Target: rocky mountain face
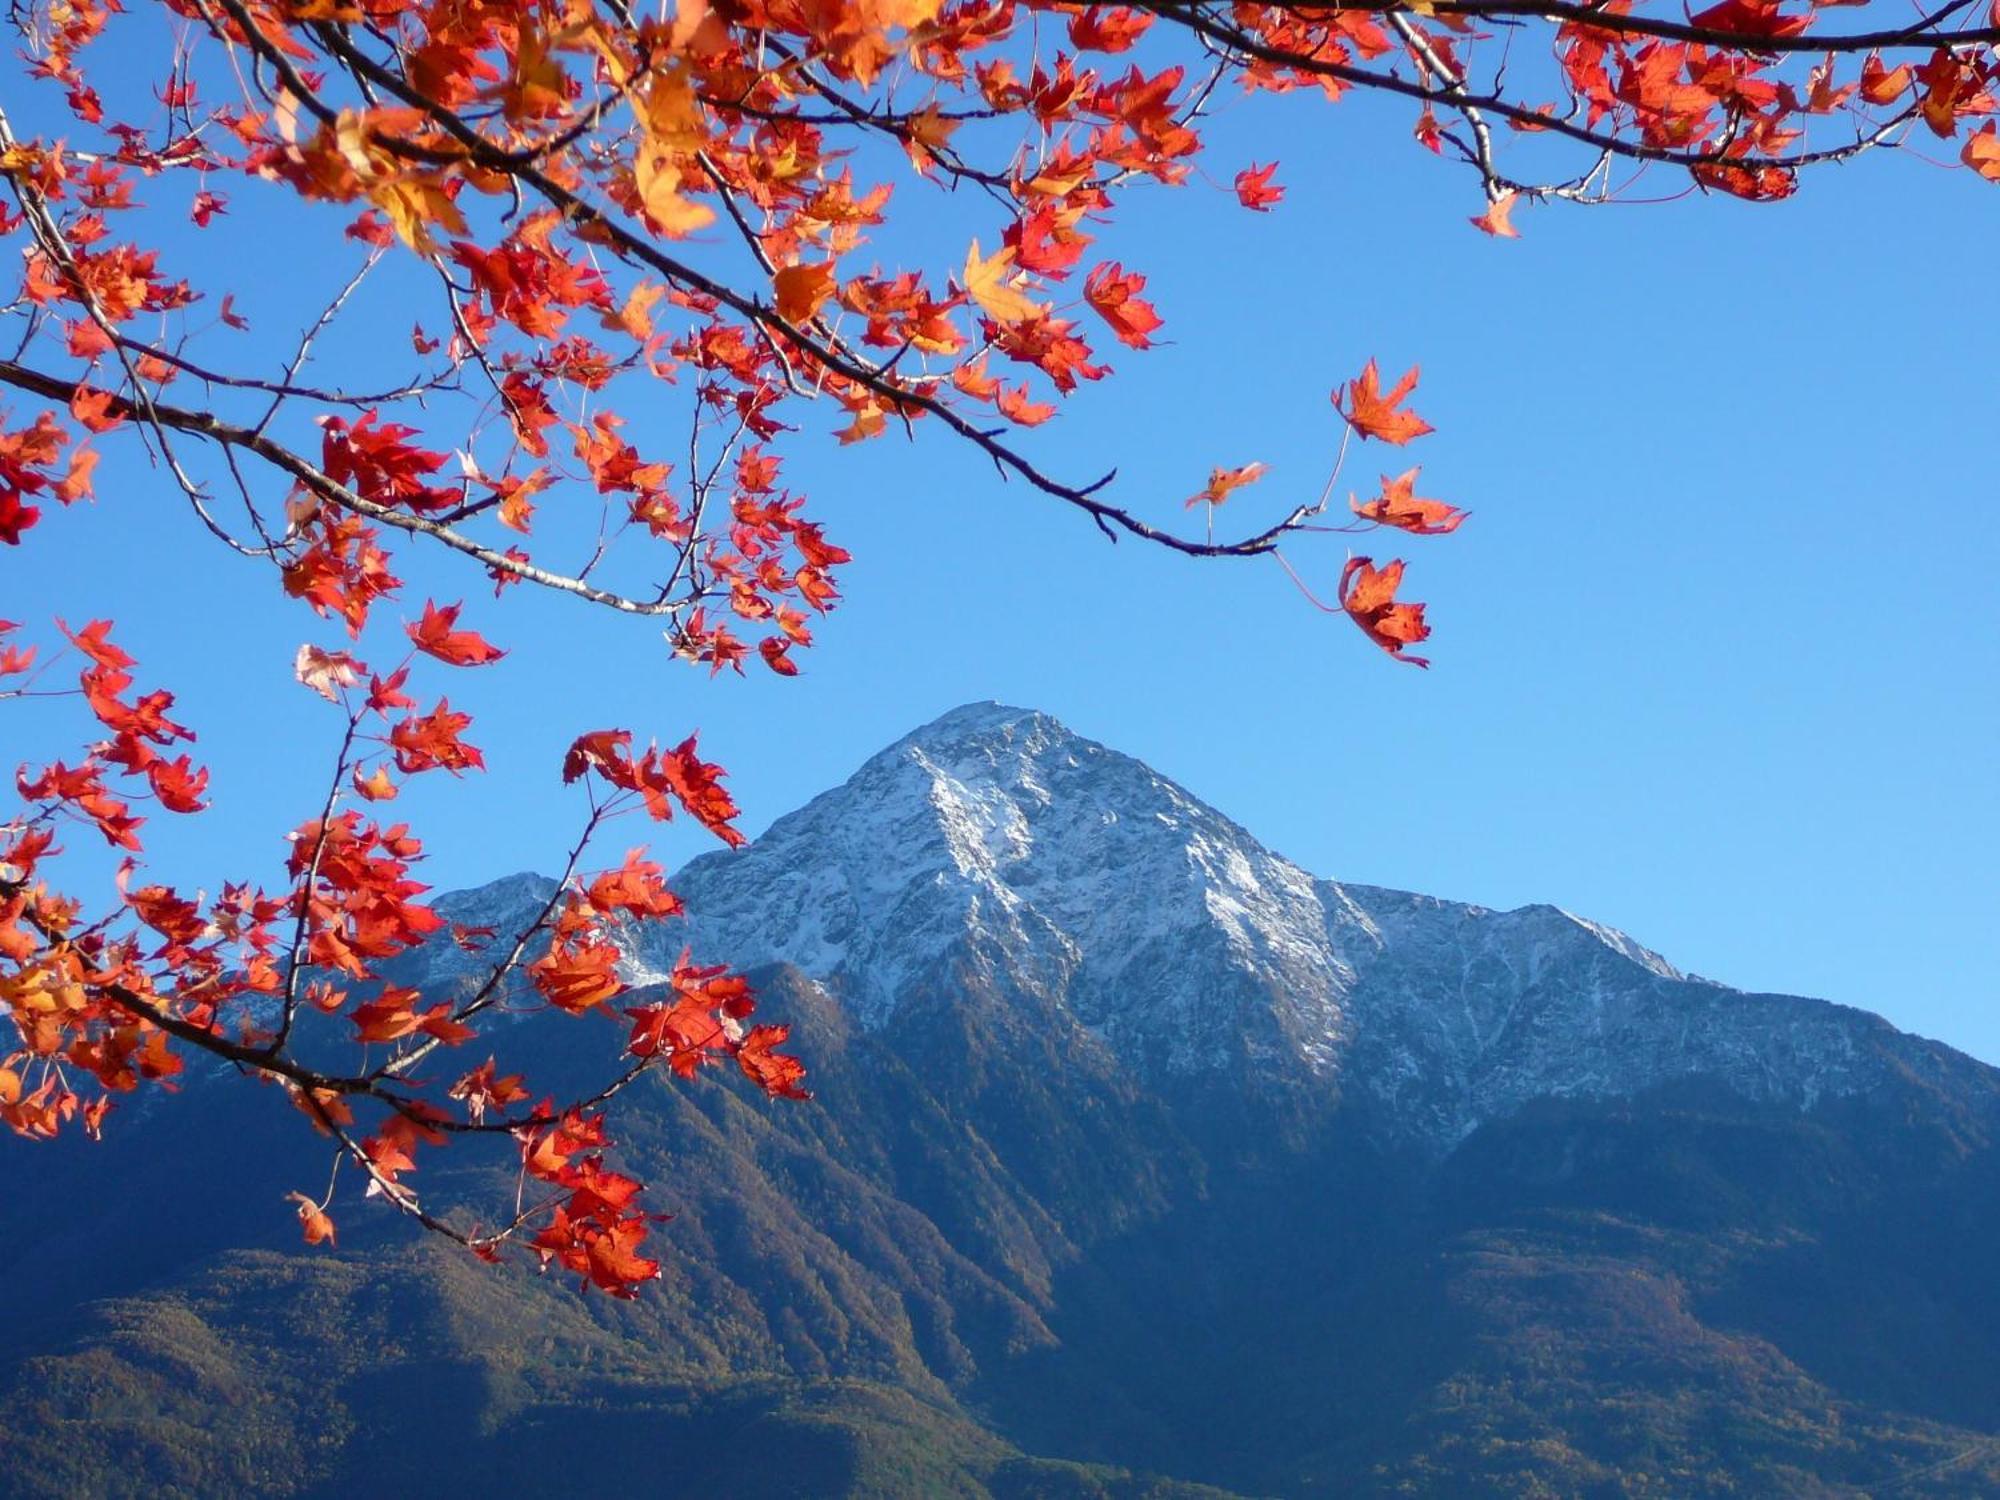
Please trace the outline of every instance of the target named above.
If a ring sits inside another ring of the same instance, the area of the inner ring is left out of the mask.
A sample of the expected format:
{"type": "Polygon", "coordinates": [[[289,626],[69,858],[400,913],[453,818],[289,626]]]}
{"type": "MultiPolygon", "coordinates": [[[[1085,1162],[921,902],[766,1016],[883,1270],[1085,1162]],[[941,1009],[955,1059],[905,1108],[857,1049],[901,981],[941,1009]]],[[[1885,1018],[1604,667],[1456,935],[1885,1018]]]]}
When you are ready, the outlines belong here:
{"type": "MultiPolygon", "coordinates": [[[[0,1308],[19,1335],[13,1371],[0,1377],[0,1493],[352,1493],[364,1487],[557,1476],[582,1459],[667,1494],[1292,1495],[2000,1494],[2000,1324],[1987,1273],[2000,1215],[2000,1073],[1859,1011],[1796,997],[1748,994],[1687,975],[1623,934],[1546,905],[1502,912],[1311,876],[1154,771],[1031,711],[979,703],[920,728],[740,851],[697,859],[676,878],[691,917],[629,934],[628,977],[655,980],[683,950],[750,971],[814,1067],[815,1104],[774,1108],[722,1082],[650,1084],[620,1117],[625,1153],[676,1216],[659,1293],[616,1309],[527,1275],[468,1266],[382,1217],[344,1219],[340,1256],[280,1252],[290,1226],[244,1183],[282,1194],[317,1156],[243,1087],[191,1089],[130,1137],[90,1152],[0,1146],[0,1308]],[[242,1142],[239,1179],[191,1184],[171,1166],[175,1143],[221,1131],[242,1142]]],[[[609,1034],[531,1014],[538,1077],[602,1073],[609,1034]]],[[[550,888],[527,874],[440,901],[455,920],[513,931],[550,888]]],[[[467,981],[467,959],[441,944],[401,975],[440,992],[467,981]]],[[[505,1161],[440,1169],[434,1198],[489,1188],[505,1161]]]]}
{"type": "MultiPolygon", "coordinates": [[[[1751,995],[1691,977],[1622,933],[1547,905],[1505,912],[1311,876],[1142,763],[1076,735],[1042,713],[983,702],[958,709],[877,754],[846,783],[778,821],[746,851],[698,859],[677,878],[693,917],[636,939],[630,971],[637,979],[668,969],[683,946],[743,968],[786,965],[822,988],[863,1031],[880,1032],[962,977],[1049,1011],[1075,1047],[1118,1060],[1168,1095],[1236,1070],[1378,1104],[1378,1128],[1438,1155],[1534,1099],[1631,1097],[1679,1078],[1714,1078],[1745,1098],[1805,1106],[1870,1092],[1894,1069],[1979,1088],[1986,1072],[1944,1047],[1899,1034],[1876,1016],[1815,1001],[1751,995]]],[[[506,925],[547,891],[546,882],[523,875],[446,899],[453,916],[506,925]]]]}

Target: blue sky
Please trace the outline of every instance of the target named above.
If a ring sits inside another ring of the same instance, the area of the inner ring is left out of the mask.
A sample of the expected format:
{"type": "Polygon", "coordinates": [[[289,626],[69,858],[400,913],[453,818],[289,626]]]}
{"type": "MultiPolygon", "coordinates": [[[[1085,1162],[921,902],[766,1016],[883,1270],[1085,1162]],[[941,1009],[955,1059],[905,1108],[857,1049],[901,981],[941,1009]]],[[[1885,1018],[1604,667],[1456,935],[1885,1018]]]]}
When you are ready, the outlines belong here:
{"type": "MultiPolygon", "coordinates": [[[[1991,600],[2000,549],[1991,358],[2000,189],[1908,159],[1874,159],[1811,179],[1799,201],[1767,208],[1722,201],[1518,212],[1519,242],[1477,235],[1474,181],[1409,145],[1407,112],[1359,103],[1234,109],[1211,132],[1213,176],[1277,156],[1288,199],[1274,215],[1245,214],[1221,193],[1134,193],[1103,251],[1147,273],[1171,343],[1148,356],[1117,350],[1117,374],[1027,441],[1052,468],[1084,477],[1116,464],[1123,503],[1168,519],[1214,465],[1266,460],[1272,475],[1228,506],[1246,527],[1321,487],[1338,435],[1326,393],[1374,354],[1390,374],[1422,361],[1417,407],[1440,431],[1404,453],[1367,445],[1349,461],[1354,488],[1420,460],[1425,490],[1477,512],[1455,538],[1409,540],[1410,594],[1432,603],[1431,672],[1391,664],[1343,620],[1316,614],[1270,561],[1195,563],[1099,534],[931,432],[847,449],[794,442],[787,471],[855,561],[800,680],[709,678],[670,657],[655,628],[518,590],[498,609],[481,581],[453,568],[410,567],[409,614],[433,591],[514,651],[500,668],[429,678],[475,714],[493,771],[458,787],[414,784],[400,804],[435,850],[428,875],[442,888],[556,863],[581,813],[554,773],[569,737],[607,723],[672,738],[699,727],[757,829],[919,722],[969,698],[1029,703],[1158,766],[1314,872],[1502,906],[1547,900],[1624,928],[1684,966],[1739,986],[1825,995],[2000,1062],[2000,990],[1989,956],[2000,922],[1992,855],[2000,834],[2000,634],[1991,600]]],[[[159,869],[191,884],[274,870],[282,830],[307,815],[332,752],[333,712],[290,681],[299,642],[340,640],[204,535],[158,479],[128,457],[106,460],[94,512],[54,516],[0,562],[0,600],[10,618],[115,616],[151,679],[173,685],[215,771],[213,815],[158,825],[159,869]]],[[[238,294],[253,318],[317,252],[287,238],[285,269],[238,294]]],[[[53,748],[51,711],[20,713],[11,761],[53,748]]],[[[1348,537],[1294,549],[1300,569],[1329,585],[1348,537]]],[[[406,349],[407,318],[351,335],[406,349]]],[[[245,211],[240,224],[276,250],[281,227],[245,211]]],[[[663,844],[674,859],[706,846],[682,828],[663,844]]]]}

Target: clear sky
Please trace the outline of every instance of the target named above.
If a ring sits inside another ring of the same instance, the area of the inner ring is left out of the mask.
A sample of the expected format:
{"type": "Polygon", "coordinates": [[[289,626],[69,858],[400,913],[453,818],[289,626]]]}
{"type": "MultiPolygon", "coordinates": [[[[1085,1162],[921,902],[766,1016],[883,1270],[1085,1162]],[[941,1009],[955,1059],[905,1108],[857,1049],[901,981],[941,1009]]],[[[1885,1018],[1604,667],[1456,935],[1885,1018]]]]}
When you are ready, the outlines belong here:
{"type": "MultiPolygon", "coordinates": [[[[1421,460],[1425,490],[1477,512],[1455,538],[1408,540],[1411,595],[1432,602],[1431,672],[1391,664],[1343,620],[1315,614],[1272,562],[1194,563],[1100,535],[930,432],[847,449],[795,441],[787,472],[856,560],[800,680],[709,678],[670,657],[654,628],[516,589],[500,609],[476,576],[412,566],[409,604],[458,597],[513,657],[444,684],[475,715],[493,772],[461,788],[413,786],[401,804],[436,851],[429,876],[443,888],[558,861],[580,812],[554,771],[575,732],[612,723],[672,738],[700,727],[704,752],[728,765],[752,830],[841,778],[881,745],[958,702],[990,697],[1039,707],[1170,774],[1313,872],[1501,906],[1546,900],[1622,927],[1685,967],[1733,984],[1844,1000],[1998,1062],[2000,651],[1994,342],[2000,189],[1904,156],[1815,175],[1798,201],[1770,208],[1720,201],[1518,212],[1519,242],[1476,234],[1473,180],[1409,145],[1407,112],[1355,101],[1332,109],[1237,109],[1210,134],[1214,177],[1277,156],[1289,197],[1274,215],[1244,214],[1223,193],[1134,193],[1105,251],[1148,273],[1172,343],[1149,355],[1117,351],[1118,374],[1028,441],[1052,468],[1084,477],[1116,464],[1122,501],[1166,519],[1217,464],[1267,460],[1271,477],[1230,504],[1245,525],[1320,489],[1338,434],[1327,391],[1375,354],[1390,373],[1422,361],[1417,407],[1440,431],[1404,455],[1371,445],[1349,463],[1355,487],[1421,460]]],[[[213,815],[160,825],[159,865],[193,884],[274,868],[280,831],[307,816],[331,750],[332,712],[289,679],[299,641],[340,644],[251,565],[224,554],[143,466],[107,459],[94,513],[56,515],[0,560],[0,611],[13,618],[116,616],[148,674],[176,688],[215,771],[213,815]]],[[[269,231],[238,302],[250,315],[313,249],[269,231]]],[[[16,716],[9,763],[50,749],[41,711],[16,716]]],[[[1344,538],[1296,553],[1329,586],[1344,538]]],[[[681,829],[665,845],[675,859],[705,846],[681,829]]],[[[364,334],[407,348],[406,323],[364,334]]]]}

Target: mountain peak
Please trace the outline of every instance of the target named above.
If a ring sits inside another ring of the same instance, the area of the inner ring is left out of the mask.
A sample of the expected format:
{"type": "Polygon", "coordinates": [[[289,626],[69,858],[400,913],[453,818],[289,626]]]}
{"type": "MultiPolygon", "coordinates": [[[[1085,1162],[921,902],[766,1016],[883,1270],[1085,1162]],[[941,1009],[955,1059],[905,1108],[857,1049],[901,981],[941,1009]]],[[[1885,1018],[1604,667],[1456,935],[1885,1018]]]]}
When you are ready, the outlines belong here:
{"type": "Polygon", "coordinates": [[[1060,1006],[1100,1034],[1143,1029],[1171,1069],[1190,1070],[1241,1033],[1233,1017],[1274,973],[1312,1018],[1298,1021],[1308,1049],[1338,1025],[1325,941],[1300,936],[1326,927],[1313,880],[1226,818],[1141,762],[1074,733],[1039,711],[984,701],[956,708],[877,753],[843,784],[781,819],[743,852],[697,860],[676,878],[693,920],[696,944],[736,962],[783,961],[832,986],[866,1026],[884,1024],[901,1010],[917,978],[969,967],[1009,991],[1060,1006]]]}
{"type": "Polygon", "coordinates": [[[1018,785],[1028,765],[1054,755],[1072,755],[1080,749],[1101,754],[1109,753],[1043,712],[988,700],[960,705],[908,734],[871,758],[854,780],[863,779],[880,764],[918,764],[928,772],[946,771],[982,782],[996,779],[1018,785]]]}
{"type": "Polygon", "coordinates": [[[903,737],[903,741],[954,741],[973,736],[1005,735],[1021,726],[1041,727],[1066,735],[1070,732],[1058,721],[1040,710],[1012,705],[989,699],[967,702],[947,711],[903,737]]]}
{"type": "MultiPolygon", "coordinates": [[[[776,821],[744,850],[698,858],[674,877],[690,918],[637,933],[633,975],[667,970],[685,943],[705,962],[789,965],[826,988],[866,1031],[966,1003],[1077,1047],[1106,1047],[1122,1066],[1149,1077],[1290,1077],[1326,1094],[1375,1095],[1410,1133],[1443,1145],[1537,1097],[1619,1095],[1692,1074],[1720,1077],[1748,1096],[1805,1100],[1866,1088],[1877,1067],[1846,1014],[1816,1002],[1749,996],[1688,977],[1623,933],[1547,904],[1500,911],[1404,892],[1316,879],[1164,776],[1035,710],[985,700],[954,708],[872,756],[844,783],[776,821]]],[[[518,876],[454,900],[467,909],[539,903],[547,887],[518,876]]]]}

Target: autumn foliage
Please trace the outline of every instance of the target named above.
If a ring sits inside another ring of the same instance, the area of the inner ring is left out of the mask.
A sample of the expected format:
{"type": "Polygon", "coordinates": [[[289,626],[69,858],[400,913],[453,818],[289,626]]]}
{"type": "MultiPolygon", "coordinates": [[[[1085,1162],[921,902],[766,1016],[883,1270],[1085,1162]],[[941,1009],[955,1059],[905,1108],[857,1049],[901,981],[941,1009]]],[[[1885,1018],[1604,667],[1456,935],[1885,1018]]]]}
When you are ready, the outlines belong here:
{"type": "MultiPolygon", "coordinates": [[[[0,235],[12,249],[11,337],[0,365],[0,546],[30,556],[50,509],[90,504],[100,454],[125,443],[216,543],[263,562],[301,610],[297,683],[327,701],[333,772],[291,830],[284,867],[189,895],[146,878],[147,820],[199,814],[217,795],[165,688],[145,679],[135,644],[105,620],[0,623],[0,696],[72,699],[76,739],[30,755],[0,826],[0,1120],[26,1138],[107,1129],[113,1102],[216,1058],[283,1093],[375,1196],[489,1258],[513,1244],[618,1296],[656,1275],[637,1184],[610,1166],[605,1103],[649,1068],[688,1078],[722,1063],[774,1098],[804,1098],[804,1072],[741,978],[688,955],[666,983],[635,996],[621,967],[621,934],[679,913],[659,866],[638,850],[606,866],[593,839],[612,820],[687,817],[735,845],[737,805],[699,747],[584,725],[559,772],[583,814],[559,889],[519,932],[455,930],[426,900],[420,836],[392,815],[408,778],[478,772],[486,754],[448,692],[453,672],[506,669],[505,597],[522,584],[663,627],[672,652],[707,671],[795,673],[850,558],[783,476],[786,443],[939,433],[1104,531],[1201,557],[1268,558],[1399,662],[1430,635],[1424,605],[1400,598],[1406,561],[1320,555],[1328,532],[1454,533],[1467,511],[1418,492],[1414,466],[1327,518],[1351,446],[1405,447],[1433,431],[1415,406],[1420,373],[1349,350],[1331,370],[1330,477],[1315,495],[1236,453],[1162,497],[1048,473],[1029,446],[1067,398],[1173,334],[1145,267],[1096,248],[1127,194],[1176,187],[1258,214],[1284,211],[1282,163],[1206,160],[1203,119],[1225,96],[1375,92],[1407,102],[1415,146],[1470,168],[1477,230],[1513,238],[1547,205],[1617,201],[1645,173],[1756,202],[1787,197],[1808,168],[1903,145],[1950,142],[1973,175],[1996,181],[1994,17],[1959,3],[1916,18],[1793,0],[1731,0],[1709,7],[1448,0],[1358,6],[1022,4],[1022,0],[688,0],[642,15],[616,0],[32,0],[10,11],[19,58],[0,113],[0,235]],[[606,1084],[590,1099],[547,1098],[489,1023],[518,994],[556,1013],[608,1016],[606,1084]],[[281,340],[251,332],[228,279],[258,262],[233,227],[253,217],[311,237],[342,265],[281,340]],[[467,1134],[511,1140],[530,1194],[487,1220],[433,1213],[415,1187],[428,1154],[467,1134]],[[384,966],[422,944],[454,942],[484,957],[485,980],[449,1001],[390,983],[384,966]],[[958,235],[943,264],[895,255],[896,210],[916,197],[958,235]],[[404,548],[429,548],[467,570],[462,598],[408,598],[397,572],[404,548]],[[106,889],[72,879],[62,856],[73,840],[100,841],[120,857],[106,889]],[[326,339],[363,320],[370,358],[323,359],[326,339]],[[1270,494],[1273,516],[1218,538],[1217,525],[1270,494]]],[[[337,1242],[333,1191],[293,1199],[307,1242],[337,1242]]]]}

